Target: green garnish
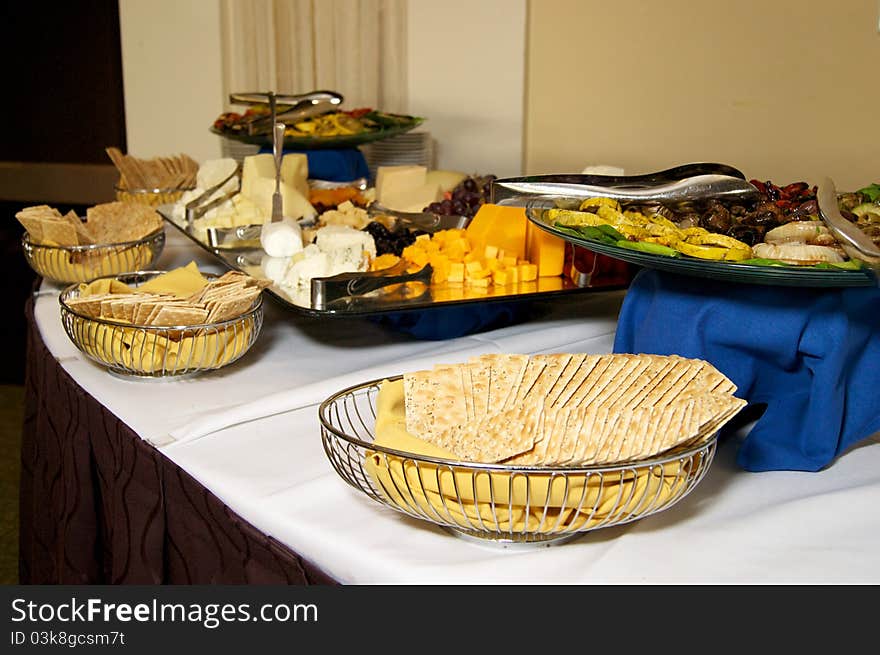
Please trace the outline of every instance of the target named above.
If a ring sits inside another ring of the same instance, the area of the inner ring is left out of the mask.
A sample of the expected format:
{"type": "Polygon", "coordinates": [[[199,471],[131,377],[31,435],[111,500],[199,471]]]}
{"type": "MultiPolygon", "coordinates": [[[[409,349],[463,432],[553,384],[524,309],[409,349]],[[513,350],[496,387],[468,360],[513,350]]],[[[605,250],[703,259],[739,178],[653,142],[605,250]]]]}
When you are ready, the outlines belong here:
{"type": "Polygon", "coordinates": [[[880,184],[876,183],[872,184],[857,191],[864,195],[872,202],[877,202],[880,197],[880,184]]]}

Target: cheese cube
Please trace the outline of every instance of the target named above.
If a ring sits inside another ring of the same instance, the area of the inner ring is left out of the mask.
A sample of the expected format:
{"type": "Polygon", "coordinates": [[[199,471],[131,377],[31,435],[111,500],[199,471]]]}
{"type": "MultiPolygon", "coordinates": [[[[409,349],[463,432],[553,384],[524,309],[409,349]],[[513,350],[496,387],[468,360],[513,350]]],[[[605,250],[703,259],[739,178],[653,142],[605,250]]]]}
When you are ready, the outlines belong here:
{"type": "Polygon", "coordinates": [[[483,277],[481,278],[468,278],[466,284],[471,287],[482,288],[488,288],[490,281],[490,277],[483,277]]]}
{"type": "Polygon", "coordinates": [[[494,258],[498,257],[499,250],[497,246],[491,245],[486,245],[484,251],[484,257],[487,259],[494,258]]]}
{"type": "Polygon", "coordinates": [[[465,271],[464,264],[460,262],[450,262],[449,267],[449,272],[447,282],[464,282],[465,271]]]}
{"type": "Polygon", "coordinates": [[[517,266],[520,281],[524,282],[528,282],[536,280],[538,276],[538,268],[536,264],[528,263],[524,263],[517,266]]]}

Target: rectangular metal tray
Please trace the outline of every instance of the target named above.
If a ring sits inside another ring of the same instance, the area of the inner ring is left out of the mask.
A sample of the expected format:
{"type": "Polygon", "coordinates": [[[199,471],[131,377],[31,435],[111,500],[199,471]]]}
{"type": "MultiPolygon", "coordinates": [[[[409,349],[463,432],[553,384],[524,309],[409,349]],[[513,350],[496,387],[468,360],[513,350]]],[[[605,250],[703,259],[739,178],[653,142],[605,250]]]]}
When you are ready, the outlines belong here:
{"type": "MultiPolygon", "coordinates": [[[[591,285],[591,280],[582,276],[584,284],[578,285],[566,276],[540,278],[534,281],[479,291],[458,285],[432,285],[418,279],[396,284],[394,276],[387,278],[387,284],[371,291],[352,295],[340,295],[336,283],[348,284],[353,276],[344,273],[340,280],[333,278],[321,278],[319,283],[334,290],[333,299],[316,306],[313,300],[313,290],[304,290],[300,293],[293,293],[275,284],[263,290],[282,306],[299,314],[316,317],[376,316],[401,312],[425,310],[452,306],[540,300],[579,293],[615,292],[625,288],[629,283],[591,285]]],[[[228,249],[213,247],[193,233],[183,221],[176,221],[172,216],[171,205],[156,208],[165,221],[227,267],[260,278],[266,278],[261,265],[264,253],[260,247],[228,249]]],[[[375,279],[383,276],[374,274],[361,275],[375,279]]],[[[375,284],[359,285],[366,289],[375,284]]]]}

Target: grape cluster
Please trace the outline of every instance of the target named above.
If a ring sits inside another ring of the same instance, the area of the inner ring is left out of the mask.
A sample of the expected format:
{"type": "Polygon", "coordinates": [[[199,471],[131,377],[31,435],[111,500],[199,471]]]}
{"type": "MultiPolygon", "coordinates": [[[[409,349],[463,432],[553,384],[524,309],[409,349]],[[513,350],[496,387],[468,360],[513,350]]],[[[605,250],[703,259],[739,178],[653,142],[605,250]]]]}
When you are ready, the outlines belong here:
{"type": "Polygon", "coordinates": [[[417,229],[409,230],[401,230],[398,232],[391,232],[383,223],[376,221],[372,221],[363,229],[373,237],[376,246],[377,256],[390,253],[401,257],[403,249],[415,242],[416,237],[426,232],[417,229]]]}
{"type": "Polygon", "coordinates": [[[440,201],[434,202],[428,205],[425,211],[442,215],[463,216],[471,218],[476,214],[482,204],[488,202],[490,198],[492,181],[498,178],[494,175],[479,176],[475,175],[464,179],[450,192],[449,196],[440,201]]]}

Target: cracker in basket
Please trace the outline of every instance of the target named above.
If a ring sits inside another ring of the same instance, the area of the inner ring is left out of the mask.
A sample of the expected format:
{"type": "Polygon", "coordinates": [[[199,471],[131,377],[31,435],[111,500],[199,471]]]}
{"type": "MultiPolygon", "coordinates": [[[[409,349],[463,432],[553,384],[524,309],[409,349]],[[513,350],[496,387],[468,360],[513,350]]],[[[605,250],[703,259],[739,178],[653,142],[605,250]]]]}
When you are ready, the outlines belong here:
{"type": "Polygon", "coordinates": [[[153,209],[146,205],[137,203],[111,202],[95,205],[87,209],[86,229],[96,243],[104,244],[125,242],[139,240],[160,229],[163,224],[162,217],[153,209]]]}
{"type": "Polygon", "coordinates": [[[261,292],[259,288],[249,287],[233,294],[210,301],[205,304],[208,311],[208,323],[219,322],[231,319],[240,316],[252,308],[254,302],[261,292]]]}
{"type": "Polygon", "coordinates": [[[487,364],[490,368],[490,383],[488,405],[491,411],[506,407],[512,392],[515,394],[516,387],[520,382],[529,359],[528,355],[508,354],[483,354],[470,359],[469,362],[479,362],[487,364]]]}
{"type": "Polygon", "coordinates": [[[404,374],[403,379],[405,402],[405,425],[407,432],[421,438],[426,432],[433,409],[433,390],[430,383],[432,371],[424,370],[404,374]]]}
{"type": "Polygon", "coordinates": [[[101,318],[101,304],[103,300],[114,295],[107,293],[105,294],[97,294],[84,296],[80,296],[66,300],[66,303],[70,308],[79,313],[94,318],[101,318]]]}
{"type": "Polygon", "coordinates": [[[547,393],[545,402],[552,406],[555,405],[560,396],[564,393],[571,381],[582,367],[587,355],[583,353],[569,355],[565,366],[559,374],[557,379],[547,393]]]}
{"type": "Polygon", "coordinates": [[[463,461],[494,463],[507,459],[531,449],[536,441],[540,425],[541,414],[533,404],[526,403],[476,420],[449,428],[435,435],[435,444],[451,452],[463,461]]]}
{"type": "Polygon", "coordinates": [[[426,435],[429,440],[439,434],[468,422],[467,405],[464,397],[463,374],[464,367],[456,365],[435,366],[431,373],[429,384],[433,392],[432,411],[429,423],[426,427],[426,435]]]}
{"type": "Polygon", "coordinates": [[[173,304],[169,303],[161,306],[152,319],[150,324],[156,326],[182,326],[197,325],[206,322],[208,312],[203,308],[193,305],[189,305],[182,303],[177,303],[173,304]]]}
{"type": "Polygon", "coordinates": [[[42,223],[42,242],[49,242],[61,246],[74,246],[79,245],[76,228],[66,221],[60,220],[44,220],[42,223]]]}
{"type": "Polygon", "coordinates": [[[472,395],[471,400],[475,417],[480,417],[486,415],[489,410],[489,396],[491,368],[483,362],[470,362],[466,365],[469,372],[472,395]]]}

